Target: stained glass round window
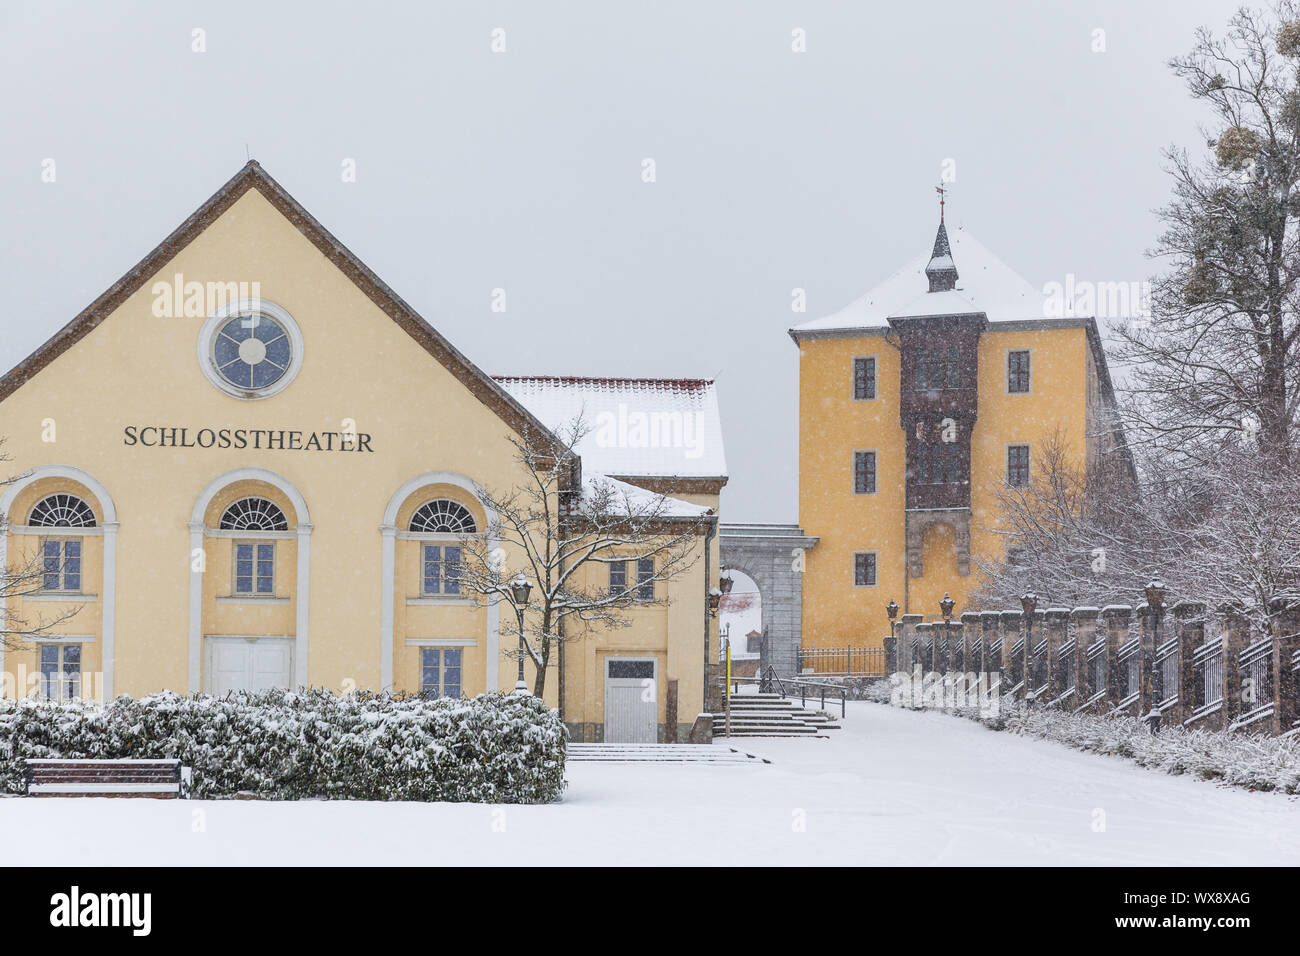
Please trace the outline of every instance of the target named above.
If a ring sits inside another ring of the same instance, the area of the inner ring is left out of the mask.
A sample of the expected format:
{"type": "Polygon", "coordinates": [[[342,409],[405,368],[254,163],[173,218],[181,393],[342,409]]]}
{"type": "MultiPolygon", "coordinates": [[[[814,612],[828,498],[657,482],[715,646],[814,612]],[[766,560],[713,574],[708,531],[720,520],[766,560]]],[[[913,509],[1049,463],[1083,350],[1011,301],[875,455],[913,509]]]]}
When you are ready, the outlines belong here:
{"type": "Polygon", "coordinates": [[[244,300],[224,308],[209,318],[200,337],[200,359],[206,376],[222,390],[239,398],[254,399],[274,394],[289,384],[302,362],[302,340],[295,321],[284,309],[264,300],[244,300]]]}

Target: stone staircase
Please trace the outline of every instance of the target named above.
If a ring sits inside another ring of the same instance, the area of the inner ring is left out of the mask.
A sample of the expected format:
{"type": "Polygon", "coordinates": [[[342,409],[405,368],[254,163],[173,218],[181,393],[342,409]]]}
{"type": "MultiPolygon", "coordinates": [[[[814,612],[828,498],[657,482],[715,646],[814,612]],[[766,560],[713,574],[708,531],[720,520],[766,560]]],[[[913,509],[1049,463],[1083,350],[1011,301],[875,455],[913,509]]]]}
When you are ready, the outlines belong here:
{"type": "Polygon", "coordinates": [[[568,743],[566,762],[639,763],[679,763],[746,764],[771,763],[768,759],[755,756],[725,745],[626,743],[568,743]]]}
{"type": "MultiPolygon", "coordinates": [[[[839,729],[838,719],[823,711],[809,711],[778,694],[738,694],[731,697],[730,737],[826,737],[829,730],[839,729]]],[[[714,738],[727,738],[727,722],[725,712],[712,713],[714,738]]]]}

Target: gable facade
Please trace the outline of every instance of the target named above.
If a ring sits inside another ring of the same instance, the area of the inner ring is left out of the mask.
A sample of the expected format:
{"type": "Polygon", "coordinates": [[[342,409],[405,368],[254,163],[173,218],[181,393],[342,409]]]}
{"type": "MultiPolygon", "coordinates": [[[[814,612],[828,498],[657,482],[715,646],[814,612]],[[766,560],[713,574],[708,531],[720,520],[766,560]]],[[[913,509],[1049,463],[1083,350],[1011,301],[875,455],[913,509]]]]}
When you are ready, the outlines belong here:
{"type": "MultiPolygon", "coordinates": [[[[0,495],[7,563],[37,569],[58,548],[59,581],[36,578],[5,603],[9,622],[48,622],[47,630],[4,656],[5,694],[47,693],[53,672],[67,692],[75,665],[80,696],[298,685],[472,694],[514,687],[514,662],[503,656],[501,607],[480,607],[447,587],[443,566],[464,531],[486,533],[491,519],[474,494],[478,486],[503,491],[523,481],[509,438],[544,425],[405,304],[252,162],[158,248],[0,383],[0,428],[12,480],[0,495]],[[32,524],[35,505],[59,493],[84,502],[94,514],[91,525],[32,524]],[[210,288],[231,290],[236,300],[212,301],[210,288]]],[[[663,677],[691,683],[702,697],[702,668],[669,659],[666,624],[649,639],[663,677]]],[[[564,702],[572,723],[601,722],[601,693],[579,689],[564,702]]],[[[706,599],[703,577],[680,583],[684,600],[699,608],[706,599]]],[[[695,626],[677,642],[693,642],[701,659],[704,630],[695,626]]],[[[551,676],[547,693],[558,706],[558,680],[551,676]]]]}

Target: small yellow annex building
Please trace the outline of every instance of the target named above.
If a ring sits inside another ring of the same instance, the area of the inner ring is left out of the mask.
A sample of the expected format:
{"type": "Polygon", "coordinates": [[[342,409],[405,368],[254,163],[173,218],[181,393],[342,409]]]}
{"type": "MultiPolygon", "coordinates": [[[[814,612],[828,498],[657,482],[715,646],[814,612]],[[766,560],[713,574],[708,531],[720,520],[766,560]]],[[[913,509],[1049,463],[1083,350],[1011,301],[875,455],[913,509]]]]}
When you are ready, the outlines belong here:
{"type": "MultiPolygon", "coordinates": [[[[629,626],[571,634],[562,663],[553,655],[544,693],[580,739],[664,740],[667,722],[683,735],[705,704],[706,669],[718,637],[708,601],[718,573],[717,516],[726,467],[712,381],[490,377],[476,367],[334,238],[254,162],[250,162],[147,257],[0,381],[0,427],[9,481],[0,487],[1,546],[7,567],[36,569],[27,583],[9,587],[2,609],[11,630],[44,623],[38,634],[0,653],[5,696],[91,697],[313,685],[340,692],[359,687],[458,697],[515,686],[515,661],[508,656],[514,612],[508,605],[476,603],[458,592],[450,571],[465,535],[488,535],[491,524],[475,490],[507,491],[525,481],[510,437],[560,427],[577,411],[604,415],[604,425],[580,444],[574,480],[603,475],[674,499],[673,513],[699,527],[695,559],[685,574],[653,585],[653,598],[630,610],[629,626]],[[647,420],[675,423],[683,440],[656,442],[640,426],[647,420]]],[[[638,571],[613,564],[585,569],[630,584],[638,571]]],[[[525,563],[507,550],[503,561],[512,571],[525,563]]]]}

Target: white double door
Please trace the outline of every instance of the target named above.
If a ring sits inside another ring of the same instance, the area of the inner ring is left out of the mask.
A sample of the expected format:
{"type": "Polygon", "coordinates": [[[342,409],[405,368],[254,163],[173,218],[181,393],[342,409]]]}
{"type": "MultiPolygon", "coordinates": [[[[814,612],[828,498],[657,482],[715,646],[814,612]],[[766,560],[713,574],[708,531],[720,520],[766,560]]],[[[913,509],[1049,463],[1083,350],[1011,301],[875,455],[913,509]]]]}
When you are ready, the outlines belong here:
{"type": "Polygon", "coordinates": [[[658,738],[657,727],[657,663],[655,659],[636,658],[606,659],[604,741],[608,743],[656,743],[658,738]]]}
{"type": "Polygon", "coordinates": [[[234,690],[259,691],[278,687],[285,688],[292,686],[293,662],[293,639],[285,637],[208,636],[205,687],[208,693],[219,696],[234,690]]]}

